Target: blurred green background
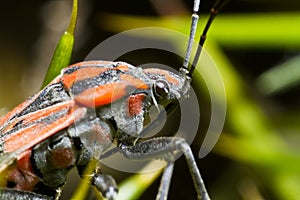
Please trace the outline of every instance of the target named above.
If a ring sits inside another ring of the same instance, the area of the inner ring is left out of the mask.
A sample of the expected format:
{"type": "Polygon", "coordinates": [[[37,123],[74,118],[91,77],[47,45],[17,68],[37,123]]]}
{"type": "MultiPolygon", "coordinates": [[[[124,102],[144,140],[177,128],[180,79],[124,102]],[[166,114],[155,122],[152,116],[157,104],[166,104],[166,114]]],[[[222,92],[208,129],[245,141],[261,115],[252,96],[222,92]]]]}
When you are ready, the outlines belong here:
{"type": "MultiPolygon", "coordinates": [[[[281,1],[277,0],[231,0],[224,8],[217,17],[209,33],[205,48],[219,70],[223,80],[227,98],[227,114],[224,130],[216,146],[209,155],[201,159],[197,157],[210,118],[209,95],[200,77],[195,75],[194,87],[199,97],[201,118],[198,135],[192,145],[201,172],[212,199],[280,199],[300,199],[300,102],[300,59],[299,55],[300,45],[300,2],[296,0],[281,1]]],[[[72,3],[66,0],[48,1],[29,0],[20,2],[8,1],[2,2],[0,16],[1,23],[0,40],[0,114],[2,115],[22,101],[39,90],[57,41],[67,26],[72,3]]],[[[75,48],[71,63],[83,60],[88,53],[99,43],[114,34],[128,29],[151,26],[168,28],[188,34],[190,16],[193,0],[115,0],[105,1],[79,0],[79,20],[75,35],[75,48]]],[[[169,199],[195,199],[196,195],[184,159],[180,158],[176,163],[169,199]]],[[[155,50],[147,50],[128,53],[119,59],[137,65],[152,62],[162,63],[177,68],[181,63],[181,59],[166,52],[159,52],[155,50]]],[[[201,30],[213,1],[203,0],[201,5],[199,30],[201,30]]],[[[154,199],[160,181],[155,181],[139,199],[154,199]]],[[[171,38],[155,38],[145,35],[148,39],[167,43],[175,48],[185,48],[183,44],[179,44],[171,38]]],[[[104,172],[112,173],[120,183],[129,174],[103,169],[104,172]]],[[[70,192],[65,192],[64,199],[70,198],[70,192]]],[[[73,185],[67,186],[68,190],[74,190],[73,185]]]]}

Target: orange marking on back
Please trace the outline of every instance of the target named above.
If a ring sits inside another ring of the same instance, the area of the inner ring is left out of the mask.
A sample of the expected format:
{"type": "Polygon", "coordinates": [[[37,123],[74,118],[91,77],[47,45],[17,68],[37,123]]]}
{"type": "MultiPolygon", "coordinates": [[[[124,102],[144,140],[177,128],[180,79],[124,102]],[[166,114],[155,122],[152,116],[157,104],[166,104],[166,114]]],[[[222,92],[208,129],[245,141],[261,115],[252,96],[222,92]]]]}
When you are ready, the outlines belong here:
{"type": "Polygon", "coordinates": [[[128,83],[129,85],[133,86],[138,89],[148,89],[149,87],[145,82],[131,75],[126,74],[122,74],[121,76],[120,74],[120,79],[124,82],[128,83]]]}
{"type": "Polygon", "coordinates": [[[81,81],[82,80],[91,78],[96,77],[100,74],[110,69],[111,68],[109,68],[89,67],[87,68],[81,68],[70,74],[66,74],[62,77],[62,81],[64,85],[68,88],[72,87],[73,83],[77,81],[81,81]]]}
{"type": "MultiPolygon", "coordinates": [[[[126,91],[126,90],[128,86],[132,86],[138,89],[147,89],[149,88],[147,84],[141,80],[130,75],[126,74],[121,74],[120,77],[121,81],[119,82],[105,83],[107,84],[97,86],[93,88],[89,88],[85,90],[81,93],[76,96],[75,100],[82,105],[84,105],[90,107],[94,107],[94,106],[98,107],[100,106],[109,104],[116,100],[117,100],[125,96],[128,91],[126,91]]],[[[123,70],[128,70],[128,67],[125,65],[121,65],[112,69],[117,70],[115,69],[123,70]]]]}
{"type": "Polygon", "coordinates": [[[152,68],[149,68],[144,70],[146,73],[149,73],[163,75],[169,83],[171,83],[175,85],[178,85],[179,84],[178,80],[170,75],[169,72],[164,70],[152,68]]]}
{"type": "Polygon", "coordinates": [[[126,94],[126,90],[127,84],[125,84],[121,82],[114,82],[112,83],[108,83],[104,85],[101,85],[95,88],[90,88],[85,90],[81,93],[75,97],[75,100],[81,104],[90,107],[96,106],[97,107],[104,105],[109,104],[114,101],[121,98],[126,94]]]}
{"type": "Polygon", "coordinates": [[[11,111],[7,113],[7,114],[0,118],[0,129],[2,133],[3,133],[10,129],[11,124],[15,124],[17,120],[9,120],[15,115],[16,115],[25,109],[28,105],[32,103],[39,94],[38,94],[33,97],[32,98],[25,101],[16,107],[11,111]],[[2,128],[4,129],[1,129],[2,128]]]}
{"type": "MultiPolygon", "coordinates": [[[[74,107],[74,101],[69,101],[35,112],[35,114],[46,117],[53,112],[63,109],[68,109],[68,114],[48,124],[41,122],[37,121],[30,126],[19,130],[14,133],[10,134],[6,139],[5,137],[4,146],[4,152],[12,152],[22,148],[26,150],[31,148],[35,145],[53,135],[57,133],[61,130],[68,127],[76,121],[84,116],[86,112],[86,108],[80,108],[74,107]]],[[[33,115],[31,119],[34,119],[33,115]]],[[[33,122],[35,121],[30,121],[33,122]]]]}

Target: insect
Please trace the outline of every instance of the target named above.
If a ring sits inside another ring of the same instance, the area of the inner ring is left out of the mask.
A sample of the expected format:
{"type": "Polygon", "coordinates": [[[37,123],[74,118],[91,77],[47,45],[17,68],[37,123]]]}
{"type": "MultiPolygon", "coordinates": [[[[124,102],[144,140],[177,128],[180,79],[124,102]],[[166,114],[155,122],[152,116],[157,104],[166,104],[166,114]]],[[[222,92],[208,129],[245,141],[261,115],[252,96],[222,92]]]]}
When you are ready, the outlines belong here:
{"type": "MultiPolygon", "coordinates": [[[[180,152],[184,154],[198,195],[198,199],[209,199],[209,197],[189,145],[182,138],[170,137],[153,138],[142,141],[138,140],[144,128],[144,124],[151,106],[155,106],[159,110],[158,105],[168,105],[170,109],[176,106],[179,100],[188,98],[193,71],[199,57],[209,26],[224,1],[217,1],[212,11],[208,22],[204,31],[192,66],[188,67],[198,19],[198,12],[200,1],[195,0],[189,42],[184,63],[177,74],[164,70],[152,68],[148,69],[137,68],[125,62],[97,61],[80,62],[63,69],[55,79],[37,94],[29,98],[0,119],[0,173],[5,171],[6,189],[1,189],[0,198],[5,199],[59,199],[61,187],[65,184],[67,171],[76,166],[81,176],[91,159],[100,159],[113,141],[125,157],[135,160],[143,160],[156,158],[165,160],[169,163],[164,171],[160,187],[156,199],[166,199],[168,193],[170,178],[173,172],[174,158],[180,152]]],[[[95,186],[104,197],[111,200],[116,199],[117,193],[117,185],[112,177],[96,170],[91,176],[90,183],[95,186]]]]}

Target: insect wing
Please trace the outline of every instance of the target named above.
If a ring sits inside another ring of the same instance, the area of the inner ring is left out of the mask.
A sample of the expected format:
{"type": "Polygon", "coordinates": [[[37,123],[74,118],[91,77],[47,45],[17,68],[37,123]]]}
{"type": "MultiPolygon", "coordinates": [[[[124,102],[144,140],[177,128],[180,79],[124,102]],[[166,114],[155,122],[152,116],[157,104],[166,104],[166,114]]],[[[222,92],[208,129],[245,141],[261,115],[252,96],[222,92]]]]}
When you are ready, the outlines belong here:
{"type": "MultiPolygon", "coordinates": [[[[57,112],[58,109],[63,109],[65,111],[60,111],[59,115],[55,116],[57,119],[48,122],[48,119],[42,123],[39,118],[34,121],[30,121],[30,123],[34,123],[25,128],[9,134],[4,140],[4,142],[2,145],[2,152],[0,155],[0,171],[16,159],[22,158],[22,153],[31,148],[35,145],[51,136],[74,123],[77,120],[84,116],[85,112],[85,108],[72,108],[74,102],[66,102],[66,103],[49,108],[38,112],[37,115],[48,115],[48,112],[57,112]]],[[[48,116],[53,119],[54,114],[48,116]]]]}
{"type": "Polygon", "coordinates": [[[74,102],[69,96],[62,86],[61,82],[54,81],[44,89],[34,96],[18,106],[6,115],[0,119],[0,172],[2,171],[15,160],[22,158],[24,152],[31,149],[35,145],[53,135],[66,128],[85,115],[87,109],[83,107],[77,107],[74,102]]]}

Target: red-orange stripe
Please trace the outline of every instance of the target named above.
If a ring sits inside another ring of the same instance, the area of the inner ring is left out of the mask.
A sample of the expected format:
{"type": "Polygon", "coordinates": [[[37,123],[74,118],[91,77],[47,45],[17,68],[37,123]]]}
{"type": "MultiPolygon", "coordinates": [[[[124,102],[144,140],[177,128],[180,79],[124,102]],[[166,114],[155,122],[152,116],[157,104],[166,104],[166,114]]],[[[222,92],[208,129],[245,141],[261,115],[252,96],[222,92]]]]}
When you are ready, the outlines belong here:
{"type": "Polygon", "coordinates": [[[143,70],[147,73],[156,74],[157,74],[165,76],[166,80],[170,83],[175,84],[173,85],[177,85],[179,84],[178,80],[169,74],[169,72],[164,70],[152,68],[148,68],[148,69],[143,70]]]}
{"type": "Polygon", "coordinates": [[[139,94],[131,95],[128,99],[128,111],[129,116],[132,116],[137,115],[141,113],[143,109],[143,102],[146,96],[144,93],[139,94]]]}
{"type": "Polygon", "coordinates": [[[126,90],[127,84],[126,84],[119,82],[112,82],[114,83],[110,83],[103,85],[101,85],[96,88],[90,88],[85,90],[81,93],[75,97],[76,102],[80,103],[80,104],[85,106],[92,107],[96,106],[96,107],[104,105],[109,104],[114,101],[121,98],[126,94],[126,90]]]}
{"type": "Polygon", "coordinates": [[[127,74],[123,74],[119,76],[121,77],[120,78],[123,82],[128,84],[129,85],[133,86],[138,89],[148,89],[149,87],[145,82],[131,75],[127,74]]]}
{"type": "Polygon", "coordinates": [[[43,115],[47,116],[47,114],[52,112],[61,108],[65,109],[69,109],[68,114],[49,124],[46,124],[42,122],[37,122],[32,125],[18,131],[12,134],[7,138],[5,138],[4,145],[4,152],[12,152],[18,150],[16,149],[27,147],[27,150],[42,141],[61,130],[69,126],[77,120],[84,116],[86,109],[84,108],[73,108],[74,104],[73,100],[65,103],[61,105],[48,108],[40,111],[39,115],[43,115]]]}

